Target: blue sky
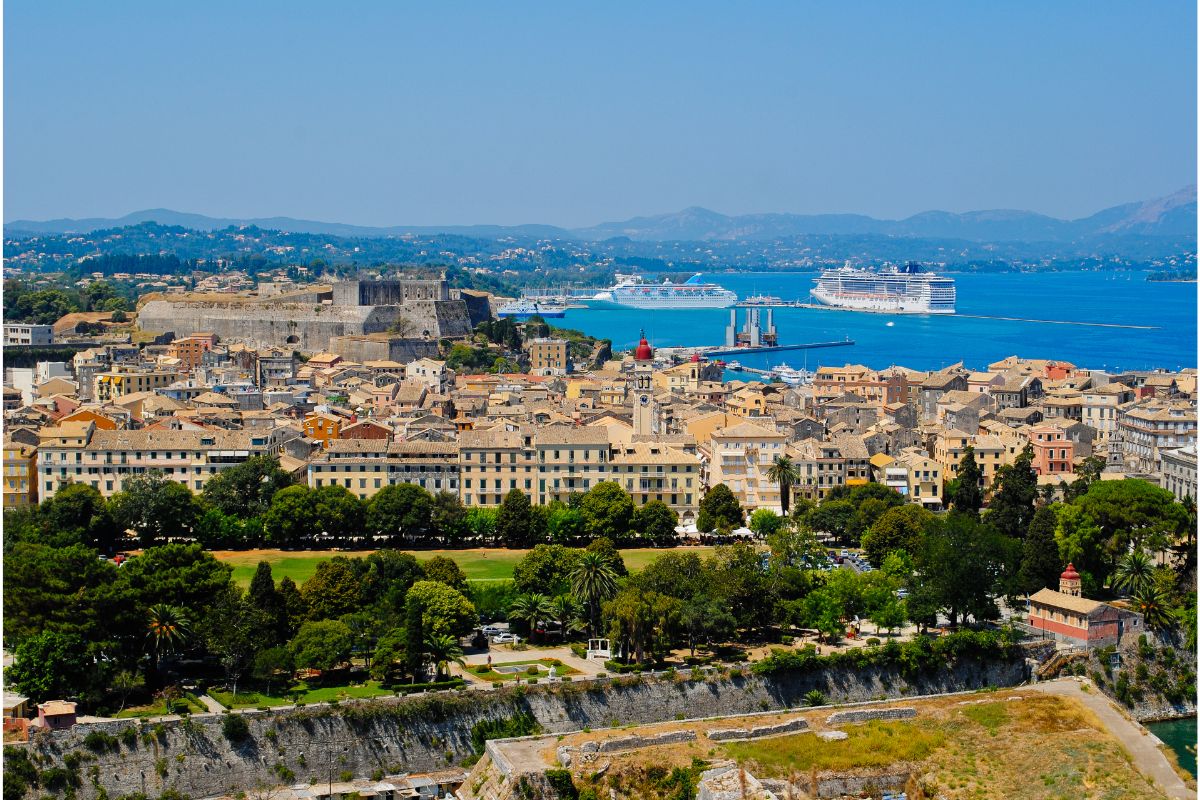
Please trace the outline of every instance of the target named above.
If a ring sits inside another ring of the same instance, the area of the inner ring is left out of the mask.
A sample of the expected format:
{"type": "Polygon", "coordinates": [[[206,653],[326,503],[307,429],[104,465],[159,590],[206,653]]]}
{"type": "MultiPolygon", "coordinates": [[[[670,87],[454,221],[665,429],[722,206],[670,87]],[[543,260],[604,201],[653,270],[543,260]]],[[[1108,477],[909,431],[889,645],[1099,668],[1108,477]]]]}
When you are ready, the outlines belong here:
{"type": "Polygon", "coordinates": [[[724,212],[856,212],[894,218],[929,209],[1025,208],[1063,217],[1078,217],[1110,205],[1170,193],[1194,181],[1196,166],[1196,12],[1194,3],[1015,2],[1011,3],[526,3],[60,2],[10,0],[4,4],[4,219],[107,216],[158,206],[222,216],[280,215],[364,224],[547,223],[574,226],[701,205],[724,212]]]}

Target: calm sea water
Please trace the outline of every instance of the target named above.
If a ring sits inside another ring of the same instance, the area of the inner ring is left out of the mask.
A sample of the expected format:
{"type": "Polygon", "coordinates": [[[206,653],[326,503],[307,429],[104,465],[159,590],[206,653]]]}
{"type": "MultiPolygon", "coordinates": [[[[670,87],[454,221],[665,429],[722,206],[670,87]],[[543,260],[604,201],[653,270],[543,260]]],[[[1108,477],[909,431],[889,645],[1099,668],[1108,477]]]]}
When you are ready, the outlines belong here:
{"type": "MultiPolygon", "coordinates": [[[[775,309],[775,324],[783,344],[853,339],[854,346],[817,350],[738,356],[743,365],[764,368],[785,362],[794,367],[861,363],[878,369],[895,363],[917,369],[936,369],[960,361],[978,369],[1009,355],[1063,359],[1080,366],[1107,370],[1193,367],[1197,366],[1197,284],[1188,283],[1151,283],[1141,273],[1113,274],[1067,272],[1039,274],[956,274],[959,313],[1013,317],[1154,326],[1151,330],[1095,327],[959,317],[889,315],[814,309],[775,309]]],[[[558,324],[612,340],[616,350],[633,348],[643,327],[652,344],[663,346],[723,345],[728,309],[665,311],[571,309],[558,324]]],[[[744,297],[758,294],[773,295],[788,300],[807,297],[815,273],[717,273],[704,276],[744,297]]]]}
{"type": "Polygon", "coordinates": [[[1197,775],[1197,757],[1195,749],[1197,745],[1197,718],[1193,716],[1189,718],[1151,723],[1147,723],[1146,727],[1173,750],[1177,755],[1180,765],[1194,776],[1197,775]]]}

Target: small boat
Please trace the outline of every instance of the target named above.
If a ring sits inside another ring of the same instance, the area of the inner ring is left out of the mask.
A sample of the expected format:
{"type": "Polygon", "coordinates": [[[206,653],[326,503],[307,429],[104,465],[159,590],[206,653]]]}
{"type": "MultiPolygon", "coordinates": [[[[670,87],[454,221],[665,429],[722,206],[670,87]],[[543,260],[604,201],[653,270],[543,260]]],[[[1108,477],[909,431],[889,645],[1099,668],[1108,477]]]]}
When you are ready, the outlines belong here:
{"type": "Polygon", "coordinates": [[[726,366],[727,369],[734,371],[742,371],[743,367],[740,362],[736,361],[730,361],[726,366]]]}

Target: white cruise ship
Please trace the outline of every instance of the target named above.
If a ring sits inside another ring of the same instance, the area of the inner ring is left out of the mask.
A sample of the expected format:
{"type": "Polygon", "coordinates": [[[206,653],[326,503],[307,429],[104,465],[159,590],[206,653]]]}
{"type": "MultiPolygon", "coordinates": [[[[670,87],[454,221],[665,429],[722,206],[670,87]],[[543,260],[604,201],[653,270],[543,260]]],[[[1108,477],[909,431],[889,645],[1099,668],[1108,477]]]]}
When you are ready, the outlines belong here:
{"type": "Polygon", "coordinates": [[[922,272],[918,264],[910,263],[899,269],[892,267],[878,272],[870,270],[847,267],[826,270],[815,280],[816,286],[811,291],[812,298],[825,305],[852,310],[892,313],[934,314],[951,314],[955,313],[956,291],[953,278],[922,272]]]}
{"type": "Polygon", "coordinates": [[[669,279],[660,284],[649,283],[633,277],[619,275],[617,285],[602,291],[584,301],[590,308],[634,308],[654,310],[722,308],[733,306],[738,300],[736,294],[716,284],[702,282],[698,273],[683,284],[674,284],[669,279]]]}

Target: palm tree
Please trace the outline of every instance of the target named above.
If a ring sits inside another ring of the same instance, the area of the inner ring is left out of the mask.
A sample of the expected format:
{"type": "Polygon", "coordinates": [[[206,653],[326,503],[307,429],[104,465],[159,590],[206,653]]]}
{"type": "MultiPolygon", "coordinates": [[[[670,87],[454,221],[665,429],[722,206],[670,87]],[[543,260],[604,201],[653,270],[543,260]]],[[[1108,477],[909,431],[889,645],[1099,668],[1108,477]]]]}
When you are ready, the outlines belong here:
{"type": "Polygon", "coordinates": [[[580,604],[569,595],[564,594],[555,597],[551,603],[553,619],[559,623],[564,641],[570,632],[576,632],[584,629],[587,625],[581,618],[581,611],[580,604]]]}
{"type": "Polygon", "coordinates": [[[616,572],[608,559],[600,553],[585,551],[570,576],[572,592],[588,609],[587,628],[590,635],[593,631],[601,603],[613,597],[617,590],[616,582],[617,578],[616,572]]]}
{"type": "Polygon", "coordinates": [[[1125,589],[1132,595],[1140,594],[1153,583],[1154,566],[1149,555],[1139,550],[1134,550],[1123,557],[1118,564],[1113,574],[1112,583],[1115,588],[1125,589]]]}
{"type": "Polygon", "coordinates": [[[426,652],[435,665],[437,681],[448,679],[448,667],[451,662],[464,666],[463,651],[457,638],[449,634],[432,634],[425,639],[426,652]]]}
{"type": "Polygon", "coordinates": [[[550,598],[544,594],[532,593],[517,598],[510,608],[508,617],[512,620],[524,622],[529,626],[530,638],[534,638],[538,622],[553,617],[554,611],[550,598]]]}
{"type": "Polygon", "coordinates": [[[1168,627],[1175,621],[1175,617],[1169,607],[1168,600],[1164,592],[1151,582],[1146,585],[1140,592],[1134,594],[1131,600],[1131,605],[1138,613],[1142,614],[1147,626],[1158,629],[1163,629],[1168,627]]]}
{"type": "MultiPolygon", "coordinates": [[[[178,651],[190,638],[190,622],[184,609],[168,604],[156,604],[149,608],[147,614],[147,636],[154,652],[149,671],[156,677],[163,656],[178,651]]],[[[154,683],[152,679],[147,683],[154,683]]]]}
{"type": "Polygon", "coordinates": [[[768,480],[779,485],[780,491],[780,503],[783,516],[787,517],[790,504],[790,490],[792,485],[799,480],[799,473],[795,465],[789,457],[785,455],[777,456],[767,472],[768,480]]]}

